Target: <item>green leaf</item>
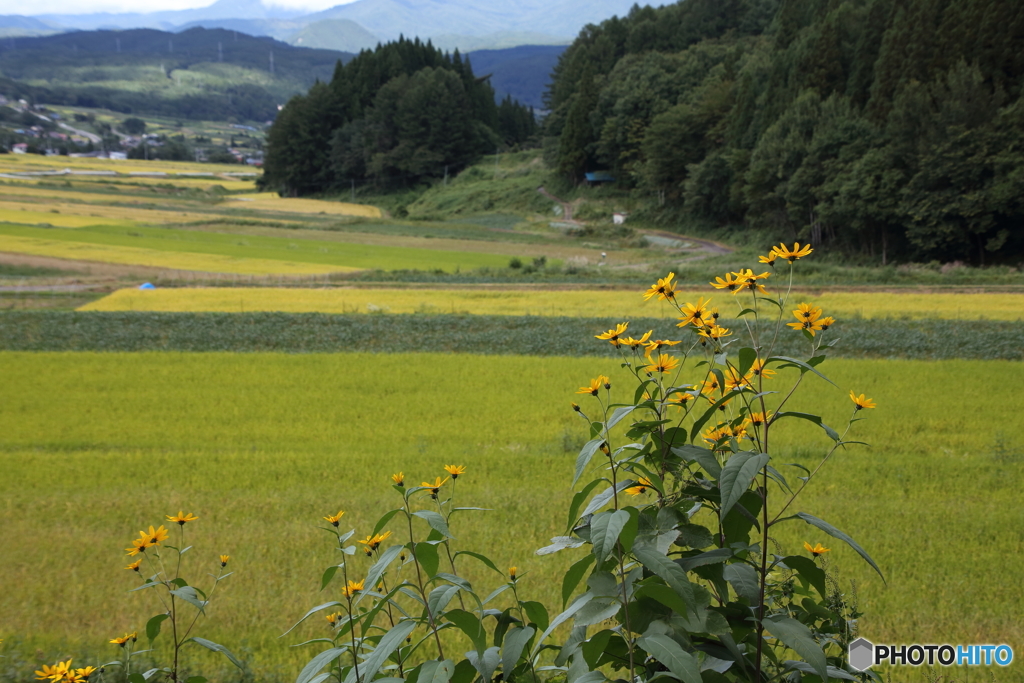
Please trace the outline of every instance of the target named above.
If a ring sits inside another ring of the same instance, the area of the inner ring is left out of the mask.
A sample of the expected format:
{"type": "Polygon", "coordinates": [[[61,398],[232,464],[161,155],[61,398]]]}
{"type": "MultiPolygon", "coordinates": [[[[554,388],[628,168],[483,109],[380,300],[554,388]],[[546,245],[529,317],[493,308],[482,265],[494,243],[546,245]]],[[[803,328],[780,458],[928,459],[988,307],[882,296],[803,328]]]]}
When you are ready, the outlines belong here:
{"type": "Polygon", "coordinates": [[[596,514],[591,520],[591,541],[593,545],[593,553],[597,558],[598,564],[602,563],[610,556],[618,541],[619,535],[630,518],[629,512],[622,510],[607,511],[596,514]]]}
{"type": "Polygon", "coordinates": [[[588,592],[577,597],[572,604],[555,618],[544,631],[535,643],[531,653],[531,659],[539,651],[544,641],[551,633],[556,628],[574,615],[593,599],[594,595],[588,592]]]}
{"type": "MultiPolygon", "coordinates": [[[[706,422],[715,414],[719,407],[736,395],[742,393],[742,389],[733,389],[725,394],[707,409],[702,416],[695,421],[690,434],[690,440],[694,442],[706,422]]],[[[724,385],[724,380],[719,379],[720,383],[724,385]]],[[[719,370],[715,370],[716,373],[721,374],[719,370]]]]}
{"type": "Polygon", "coordinates": [[[633,548],[633,555],[646,567],[666,582],[681,598],[692,613],[696,613],[696,601],[691,584],[688,579],[684,570],[678,565],[651,545],[638,543],[633,548]]]}
{"type": "Polygon", "coordinates": [[[613,412],[612,416],[608,419],[606,427],[609,431],[624,418],[636,409],[637,405],[628,405],[626,406],[618,407],[613,412]]]}
{"type": "Polygon", "coordinates": [[[733,506],[749,488],[751,483],[760,471],[769,461],[769,455],[764,453],[741,452],[731,456],[723,468],[719,482],[719,486],[721,493],[721,507],[720,516],[723,520],[733,506]]]}
{"type": "Polygon", "coordinates": [[[341,655],[349,651],[347,647],[342,648],[332,648],[320,653],[307,663],[298,676],[295,683],[310,683],[317,675],[324,666],[336,659],[341,655]]]}
{"type": "Polygon", "coordinates": [[[792,417],[806,420],[820,426],[833,441],[840,441],[840,435],[833,429],[822,422],[822,418],[816,415],[798,412],[789,411],[777,415],[772,418],[772,422],[787,417],[792,417]]]}
{"type": "Polygon", "coordinates": [[[169,618],[170,614],[159,614],[148,620],[146,627],[146,632],[148,640],[151,641],[155,640],[159,635],[161,628],[161,623],[165,620],[169,618]]]}
{"type": "Polygon", "coordinates": [[[486,647],[486,632],[478,617],[470,612],[460,609],[454,609],[445,613],[445,617],[469,637],[477,651],[482,652],[486,647]]]}
{"type": "Polygon", "coordinates": [[[693,445],[687,444],[681,447],[673,447],[672,452],[687,461],[692,460],[697,462],[708,474],[713,480],[718,480],[721,474],[722,468],[715,455],[711,450],[693,445]]]}
{"type": "Polygon", "coordinates": [[[436,575],[439,565],[438,551],[436,546],[430,543],[424,542],[416,543],[415,550],[415,556],[417,560],[424,569],[427,575],[427,578],[431,578],[436,575]]]}
{"type": "Polygon", "coordinates": [[[478,560],[503,577],[505,576],[504,572],[498,569],[494,563],[490,559],[483,555],[478,553],[462,550],[464,551],[459,551],[454,554],[455,559],[463,555],[471,557],[478,560]]]}
{"type": "Polygon", "coordinates": [[[602,479],[595,479],[585,486],[582,490],[575,494],[569,508],[569,513],[566,531],[571,531],[580,517],[578,512],[583,503],[596,486],[602,482],[602,479]]]}
{"type": "Polygon", "coordinates": [[[411,513],[427,521],[430,526],[444,536],[444,537],[454,539],[450,534],[447,523],[444,518],[437,512],[429,510],[422,510],[411,513]]]}
{"type": "Polygon", "coordinates": [[[331,566],[326,569],[322,577],[321,584],[321,591],[325,589],[332,579],[340,567],[338,566],[331,566]]]}
{"type": "Polygon", "coordinates": [[[380,640],[371,654],[360,667],[360,675],[364,681],[371,681],[380,668],[391,654],[400,647],[404,640],[417,627],[417,622],[412,620],[406,620],[400,622],[390,629],[380,640]]]}
{"type": "Polygon", "coordinates": [[[663,664],[677,677],[684,683],[702,683],[701,674],[699,665],[695,657],[683,650],[679,644],[667,635],[659,634],[654,634],[647,636],[643,636],[638,639],[638,644],[653,657],[663,664]]]}
{"type": "Polygon", "coordinates": [[[208,601],[201,600],[195,587],[191,586],[185,586],[185,587],[169,591],[170,594],[175,596],[194,606],[203,614],[208,601]]]}
{"type": "Polygon", "coordinates": [[[332,601],[318,606],[311,609],[297,622],[280,637],[282,637],[290,632],[309,617],[318,612],[331,607],[343,605],[337,601],[332,601]]]}
{"type": "Polygon", "coordinates": [[[534,601],[522,601],[521,605],[525,612],[528,620],[536,625],[540,628],[547,629],[549,622],[549,616],[547,611],[542,603],[534,601]]]}
{"type": "MultiPolygon", "coordinates": [[[[833,382],[818,371],[811,365],[805,362],[785,356],[773,356],[765,361],[765,365],[774,361],[781,361],[796,366],[803,372],[810,371],[817,375],[834,386],[836,386],[833,382]]],[[[778,367],[788,367],[784,364],[778,367]]]]}
{"type": "Polygon", "coordinates": [[[536,555],[545,555],[552,554],[561,550],[569,548],[577,548],[585,544],[585,540],[572,536],[558,536],[551,539],[551,544],[535,551],[536,555]]]}
{"type": "Polygon", "coordinates": [[[573,564],[565,574],[562,583],[563,610],[569,598],[578,585],[586,571],[595,560],[594,554],[588,554],[587,556],[573,564]]]}
{"type": "MultiPolygon", "coordinates": [[[[829,679],[836,679],[856,681],[860,680],[855,676],[846,671],[830,665],[827,668],[829,679]]],[[[807,663],[799,660],[785,660],[781,663],[787,668],[802,671],[806,673],[816,673],[815,669],[807,663]]]]}
{"type": "Polygon", "coordinates": [[[461,660],[456,666],[453,674],[450,679],[451,683],[473,683],[477,676],[476,670],[468,660],[461,660]]]}
{"type": "Polygon", "coordinates": [[[733,550],[730,548],[716,548],[705,552],[679,560],[678,564],[687,572],[699,567],[714,564],[720,564],[730,559],[733,555],[733,550]]]}
{"type": "Polygon", "coordinates": [[[536,631],[533,627],[527,626],[524,628],[513,628],[506,635],[504,639],[501,654],[501,659],[502,671],[508,676],[515,667],[522,654],[524,649],[536,631]]]}
{"type": "Polygon", "coordinates": [[[185,683],[208,683],[208,679],[204,677],[200,676],[192,676],[186,679],[185,683]]]}
{"type": "Polygon", "coordinates": [[[723,577],[733,588],[739,597],[746,598],[751,606],[757,606],[760,601],[760,585],[757,571],[749,565],[744,563],[735,563],[726,566],[723,570],[723,577]]]}
{"type": "Polygon", "coordinates": [[[474,667],[480,674],[482,681],[490,681],[500,661],[499,647],[493,646],[486,649],[482,654],[475,651],[470,651],[465,653],[466,657],[474,667]]]}
{"type": "Polygon", "coordinates": [[[428,595],[427,605],[431,615],[435,617],[441,613],[459,590],[461,590],[459,586],[451,585],[444,585],[434,588],[428,595]]]}
{"type": "Polygon", "coordinates": [[[594,455],[606,441],[604,437],[601,436],[586,443],[581,450],[577,458],[574,477],[571,485],[573,488],[594,455]]]}
{"type": "Polygon", "coordinates": [[[454,661],[447,659],[441,662],[434,660],[429,660],[421,665],[417,683],[447,683],[453,676],[455,669],[454,661]]]}
{"type": "Polygon", "coordinates": [[[740,377],[744,377],[753,365],[757,358],[757,352],[752,348],[746,347],[740,349],[738,353],[739,364],[738,369],[738,373],[740,377]]]}
{"type": "Polygon", "coordinates": [[[363,584],[370,587],[376,587],[380,578],[384,573],[389,565],[399,556],[404,547],[400,545],[396,545],[388,548],[380,554],[378,560],[372,565],[368,571],[363,584]]]}
{"type": "Polygon", "coordinates": [[[764,627],[769,633],[798,654],[806,661],[823,680],[827,680],[827,664],[825,655],[820,646],[816,643],[810,630],[802,623],[784,615],[776,614],[767,616],[763,622],[764,627]]]}
{"type": "Polygon", "coordinates": [[[879,575],[885,583],[885,578],[877,565],[864,549],[856,543],[853,539],[843,532],[824,521],[805,512],[799,512],[795,516],[818,528],[832,536],[845,542],[857,552],[879,575]]]}
{"type": "Polygon", "coordinates": [[[614,492],[612,487],[610,487],[601,493],[597,494],[590,502],[580,517],[585,517],[603,507],[613,499],[615,492],[620,491],[633,485],[635,483],[631,478],[617,483],[614,492]]]}
{"type": "Polygon", "coordinates": [[[244,665],[233,653],[224,646],[202,638],[196,637],[192,637],[191,640],[196,643],[212,651],[221,653],[231,661],[235,666],[241,670],[244,670],[244,665]]]}
{"type": "Polygon", "coordinates": [[[794,571],[818,591],[822,598],[827,598],[826,583],[826,576],[824,571],[816,565],[812,559],[801,556],[789,556],[782,559],[782,562],[785,566],[794,571]]]}
{"type": "Polygon", "coordinates": [[[396,514],[402,511],[401,509],[394,509],[384,514],[378,521],[373,530],[372,534],[377,535],[396,514]]]}
{"type": "Polygon", "coordinates": [[[127,679],[128,683],[146,683],[146,678],[140,673],[136,672],[129,675],[127,679]]]}

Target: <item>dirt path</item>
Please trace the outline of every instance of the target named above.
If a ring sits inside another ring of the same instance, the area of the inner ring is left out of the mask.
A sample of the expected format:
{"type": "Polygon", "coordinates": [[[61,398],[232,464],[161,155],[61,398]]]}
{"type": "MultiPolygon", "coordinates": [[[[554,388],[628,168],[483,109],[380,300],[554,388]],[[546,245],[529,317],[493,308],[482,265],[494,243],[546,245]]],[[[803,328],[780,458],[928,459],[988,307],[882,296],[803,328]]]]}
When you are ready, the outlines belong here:
{"type": "Polygon", "coordinates": [[[563,212],[561,220],[565,222],[577,222],[573,220],[573,209],[572,204],[557,197],[548,192],[544,186],[540,186],[536,189],[539,193],[562,206],[563,212]]]}

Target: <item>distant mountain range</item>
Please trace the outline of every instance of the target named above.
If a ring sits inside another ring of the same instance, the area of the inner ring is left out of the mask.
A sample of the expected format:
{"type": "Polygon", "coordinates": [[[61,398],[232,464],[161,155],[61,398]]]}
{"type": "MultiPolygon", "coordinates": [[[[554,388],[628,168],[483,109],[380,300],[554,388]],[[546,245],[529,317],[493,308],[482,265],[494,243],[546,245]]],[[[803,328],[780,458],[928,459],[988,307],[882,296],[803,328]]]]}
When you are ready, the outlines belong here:
{"type": "Polygon", "coordinates": [[[46,14],[33,16],[0,15],[0,37],[30,36],[74,30],[150,28],[167,31],[180,31],[195,27],[227,29],[257,36],[268,36],[295,45],[355,52],[403,36],[431,40],[439,47],[464,51],[513,47],[521,45],[567,45],[584,25],[627,13],[636,0],[520,0],[514,3],[496,3],[479,0],[359,0],[310,14],[263,5],[261,0],[218,0],[205,8],[144,13],[46,14]]]}

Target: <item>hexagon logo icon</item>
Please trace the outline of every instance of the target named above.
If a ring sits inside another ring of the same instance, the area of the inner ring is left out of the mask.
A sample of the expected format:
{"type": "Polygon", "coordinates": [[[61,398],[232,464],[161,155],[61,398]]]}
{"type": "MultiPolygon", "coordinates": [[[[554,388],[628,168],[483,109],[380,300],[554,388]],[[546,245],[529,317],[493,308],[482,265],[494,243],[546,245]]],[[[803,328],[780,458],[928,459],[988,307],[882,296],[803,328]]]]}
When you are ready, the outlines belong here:
{"type": "Polygon", "coordinates": [[[862,671],[868,669],[874,662],[874,647],[872,643],[864,638],[859,638],[848,645],[848,660],[851,667],[857,670],[862,671]]]}

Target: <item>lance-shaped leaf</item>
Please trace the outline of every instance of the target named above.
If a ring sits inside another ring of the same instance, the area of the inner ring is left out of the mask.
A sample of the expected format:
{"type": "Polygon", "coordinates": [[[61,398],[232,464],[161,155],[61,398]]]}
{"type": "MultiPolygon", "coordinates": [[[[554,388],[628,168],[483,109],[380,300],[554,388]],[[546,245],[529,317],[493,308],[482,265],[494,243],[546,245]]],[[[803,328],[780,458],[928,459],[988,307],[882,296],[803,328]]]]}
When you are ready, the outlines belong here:
{"type": "Polygon", "coordinates": [[[483,681],[490,681],[500,661],[499,649],[496,645],[486,649],[482,654],[472,651],[465,653],[467,658],[474,667],[480,674],[483,681]]]}
{"type": "Polygon", "coordinates": [[[545,555],[554,553],[567,548],[577,548],[584,545],[585,541],[576,537],[566,536],[558,536],[551,539],[551,544],[535,551],[536,555],[545,555]]]}
{"type": "Polygon", "coordinates": [[[224,646],[206,639],[194,637],[190,640],[212,651],[221,653],[226,657],[237,667],[244,670],[244,665],[233,653],[224,646]]]}
{"type": "Polygon", "coordinates": [[[735,563],[726,566],[723,571],[723,578],[730,584],[739,596],[747,599],[750,605],[758,605],[760,600],[760,587],[756,570],[748,564],[742,563],[735,563]]]}
{"type": "Polygon", "coordinates": [[[809,371],[817,375],[834,386],[836,386],[833,382],[818,371],[811,365],[805,362],[793,358],[782,356],[773,356],[765,361],[765,365],[772,362],[779,361],[784,363],[778,367],[787,367],[786,363],[795,366],[803,373],[809,371]]]}
{"type": "Polygon", "coordinates": [[[367,573],[364,583],[367,586],[372,587],[376,586],[379,580],[390,564],[400,554],[404,547],[400,545],[396,545],[388,548],[380,554],[379,558],[370,568],[367,573]]]}
{"type": "Polygon", "coordinates": [[[763,622],[764,627],[769,633],[798,654],[806,661],[823,680],[827,680],[827,664],[825,654],[814,638],[807,626],[796,620],[781,614],[768,615],[763,622]]]}
{"type": "Polygon", "coordinates": [[[541,635],[536,642],[531,653],[531,657],[536,655],[544,641],[551,633],[556,628],[574,615],[593,599],[593,594],[589,592],[579,595],[568,608],[554,618],[547,628],[541,635]]]}
{"type": "Polygon", "coordinates": [[[447,538],[453,538],[450,533],[447,523],[444,518],[437,512],[430,510],[422,510],[411,513],[414,515],[426,520],[429,525],[447,538]]]}
{"type": "Polygon", "coordinates": [[[633,553],[642,564],[666,582],[680,597],[693,615],[703,622],[704,614],[698,614],[697,605],[692,586],[688,579],[684,570],[665,555],[649,544],[635,543],[633,549],[633,553]]]}
{"type": "Polygon", "coordinates": [[[477,616],[467,611],[459,609],[454,609],[445,613],[445,618],[454,624],[470,638],[474,646],[480,653],[486,648],[486,632],[477,616]]]}
{"type": "Polygon", "coordinates": [[[667,667],[682,683],[701,683],[702,679],[699,664],[696,658],[687,652],[675,641],[667,635],[659,634],[652,634],[638,639],[638,644],[653,657],[667,667]]]}
{"type": "Polygon", "coordinates": [[[605,442],[605,438],[602,436],[586,443],[581,450],[577,458],[576,462],[574,478],[571,485],[573,488],[594,455],[605,442]]]}
{"type": "Polygon", "coordinates": [[[603,563],[611,554],[625,525],[630,519],[630,513],[624,510],[606,511],[595,515],[591,520],[591,541],[593,545],[593,553],[596,557],[599,564],[603,563]]]}
{"type": "Polygon", "coordinates": [[[749,488],[751,483],[759,472],[769,461],[769,455],[764,453],[741,452],[732,455],[726,463],[721,473],[719,484],[721,495],[721,508],[720,516],[723,520],[739,499],[749,488]]]}
{"type": "Polygon", "coordinates": [[[877,565],[867,552],[860,546],[848,535],[826,522],[805,512],[799,512],[794,516],[818,528],[832,536],[845,542],[857,552],[879,575],[885,583],[884,576],[877,565]]]}
{"type": "Polygon", "coordinates": [[[333,601],[331,602],[325,603],[311,609],[297,622],[283,634],[279,637],[282,637],[290,632],[310,616],[318,612],[331,607],[343,605],[337,601],[333,601]]]}
{"type": "Polygon", "coordinates": [[[402,643],[409,634],[415,629],[417,622],[411,620],[407,620],[399,623],[387,632],[381,639],[372,653],[359,668],[360,677],[365,681],[371,681],[386,660],[402,643]]]}
{"type": "Polygon", "coordinates": [[[336,659],[342,654],[350,650],[346,647],[342,648],[332,648],[321,653],[314,657],[303,669],[298,676],[295,683],[310,683],[317,675],[324,666],[336,659]]]}
{"type": "Polygon", "coordinates": [[[528,626],[524,628],[513,628],[506,635],[503,641],[501,656],[502,671],[508,678],[515,667],[526,645],[535,632],[533,627],[528,626]]]}
{"type": "Polygon", "coordinates": [[[610,487],[604,491],[596,495],[582,512],[581,517],[585,517],[603,507],[611,501],[616,493],[635,484],[630,478],[617,483],[615,488],[610,487]]]}
{"type": "Polygon", "coordinates": [[[204,613],[205,607],[208,601],[201,599],[195,587],[191,586],[186,586],[181,588],[169,591],[173,595],[187,602],[197,608],[200,612],[204,613]]]}

